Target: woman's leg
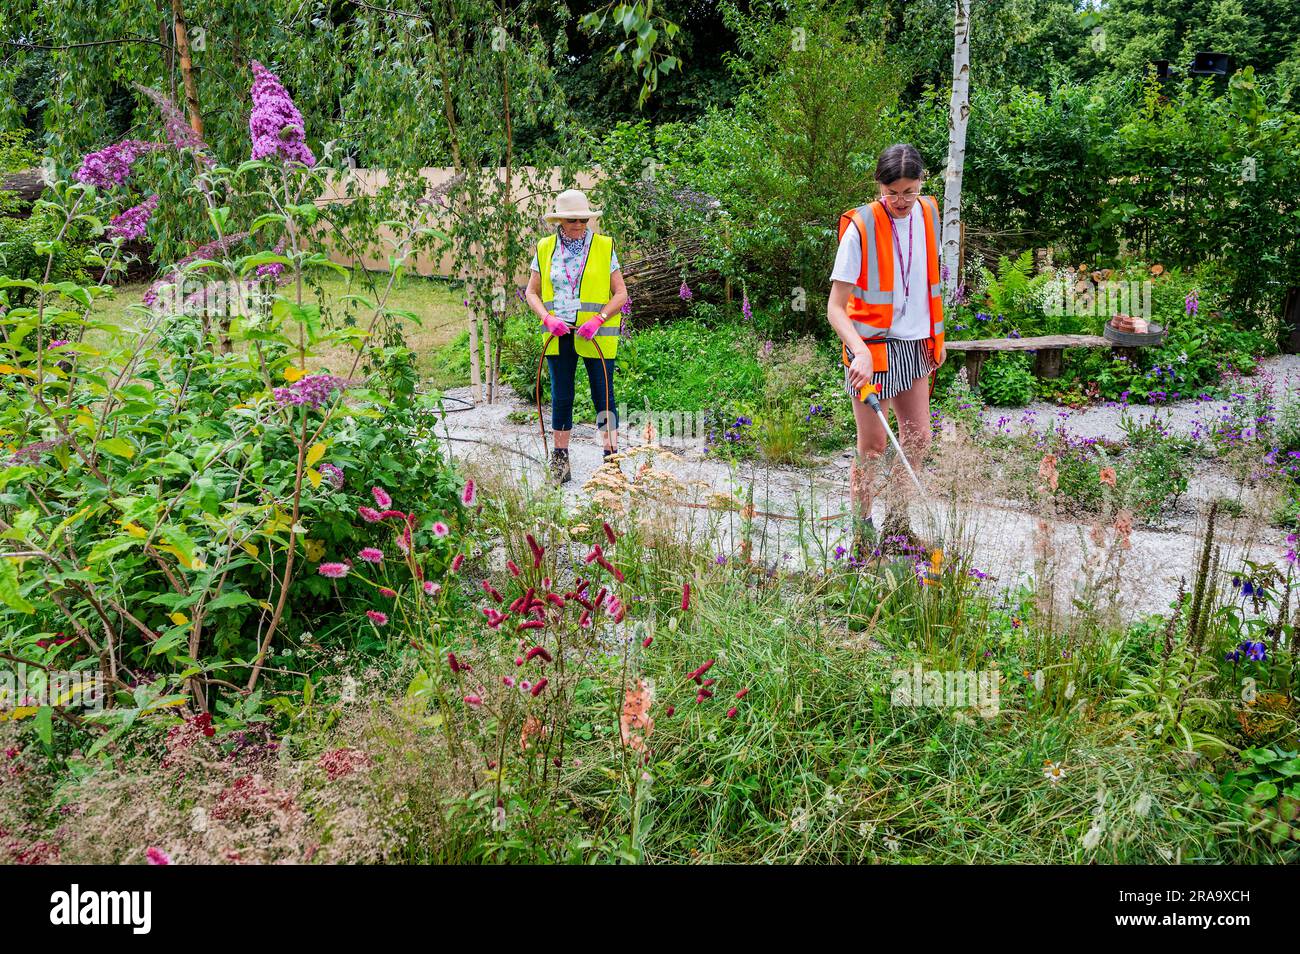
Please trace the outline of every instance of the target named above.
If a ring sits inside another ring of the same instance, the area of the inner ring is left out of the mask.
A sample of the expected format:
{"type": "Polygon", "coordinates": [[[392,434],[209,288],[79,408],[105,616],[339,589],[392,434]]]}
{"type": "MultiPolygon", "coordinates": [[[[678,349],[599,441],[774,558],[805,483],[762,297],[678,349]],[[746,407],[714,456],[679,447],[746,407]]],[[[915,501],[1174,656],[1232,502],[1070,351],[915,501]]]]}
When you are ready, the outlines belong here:
{"type": "MultiPolygon", "coordinates": [[[[887,402],[894,412],[896,435],[913,472],[920,478],[924,461],[931,445],[931,425],[929,399],[929,375],[916,379],[908,389],[897,394],[887,402]]],[[[890,503],[888,524],[892,532],[911,536],[910,525],[907,514],[906,501],[913,489],[905,468],[896,463],[889,478],[888,488],[890,503]]]]}
{"type": "MultiPolygon", "coordinates": [[[[855,541],[861,543],[863,539],[863,529],[871,517],[874,475],[881,455],[886,447],[887,438],[875,413],[867,403],[854,396],[852,400],[857,436],[854,459],[850,471],[850,496],[855,541]]],[[[855,553],[856,558],[863,559],[864,553],[855,553]]],[[[889,402],[882,402],[886,408],[889,402]]]]}
{"type": "Polygon", "coordinates": [[[573,424],[574,386],[577,358],[571,334],[558,337],[558,354],[547,356],[551,384],[552,430],[556,449],[568,449],[573,424]]]}
{"type": "Polygon", "coordinates": [[[596,411],[596,424],[602,449],[617,450],[617,438],[618,420],[614,386],[616,359],[604,358],[585,358],[584,362],[588,378],[593,405],[596,411]]]}

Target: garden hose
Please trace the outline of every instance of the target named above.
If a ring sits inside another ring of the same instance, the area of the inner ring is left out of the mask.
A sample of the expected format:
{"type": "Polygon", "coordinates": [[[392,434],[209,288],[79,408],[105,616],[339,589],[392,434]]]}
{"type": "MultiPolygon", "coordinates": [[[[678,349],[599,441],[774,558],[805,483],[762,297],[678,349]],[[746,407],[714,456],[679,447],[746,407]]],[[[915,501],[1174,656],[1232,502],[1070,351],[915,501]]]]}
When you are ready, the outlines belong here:
{"type": "MultiPolygon", "coordinates": [[[[549,448],[546,438],[544,421],[541,403],[540,388],[542,369],[550,341],[556,337],[552,331],[547,333],[537,367],[535,387],[535,397],[539,428],[544,450],[544,457],[549,457],[549,448]]],[[[593,335],[590,340],[600,355],[602,370],[605,382],[607,423],[606,430],[611,430],[608,426],[608,416],[611,411],[611,392],[608,369],[603,351],[597,340],[598,335],[593,335]]]]}

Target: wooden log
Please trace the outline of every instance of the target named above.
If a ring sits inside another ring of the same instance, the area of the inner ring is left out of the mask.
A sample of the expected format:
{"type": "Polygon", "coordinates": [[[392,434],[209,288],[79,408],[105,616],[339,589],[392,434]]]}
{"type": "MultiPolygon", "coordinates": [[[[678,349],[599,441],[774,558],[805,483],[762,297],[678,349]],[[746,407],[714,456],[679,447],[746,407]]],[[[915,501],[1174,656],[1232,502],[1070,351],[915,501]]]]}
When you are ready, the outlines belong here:
{"type": "Polygon", "coordinates": [[[979,350],[965,351],[965,366],[969,387],[973,390],[978,388],[978,381],[982,367],[990,352],[979,350]]]}

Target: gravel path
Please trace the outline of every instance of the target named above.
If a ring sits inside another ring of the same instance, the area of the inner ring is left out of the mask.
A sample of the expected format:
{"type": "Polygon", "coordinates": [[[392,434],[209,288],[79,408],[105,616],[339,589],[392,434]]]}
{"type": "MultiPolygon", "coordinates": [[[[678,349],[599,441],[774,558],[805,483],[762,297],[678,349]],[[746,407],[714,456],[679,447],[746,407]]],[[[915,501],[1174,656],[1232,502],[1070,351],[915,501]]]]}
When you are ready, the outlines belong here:
{"type": "MultiPolygon", "coordinates": [[[[745,462],[735,466],[703,456],[699,448],[667,446],[683,459],[654,466],[674,473],[687,487],[683,501],[700,504],[711,491],[741,497],[752,483],[756,510],[754,560],[790,568],[835,561],[835,547],[849,545],[847,528],[849,449],[817,467],[803,469],[745,462]],[[806,527],[805,546],[798,545],[796,520],[760,516],[764,512],[793,518],[802,511],[806,527]]],[[[1160,528],[1137,526],[1131,534],[1131,548],[1123,552],[1123,571],[1116,608],[1125,619],[1166,610],[1182,577],[1191,579],[1199,554],[1198,515],[1212,498],[1238,496],[1239,488],[1226,474],[1202,467],[1176,513],[1160,528]]],[[[961,538],[993,585],[1009,587],[1032,579],[1035,571],[1035,532],[1039,517],[1022,503],[984,494],[955,513],[943,514],[941,501],[928,508],[912,504],[912,526],[937,538],[961,538]]],[[[548,485],[534,408],[508,394],[498,404],[473,406],[469,387],[444,391],[449,412],[439,427],[455,457],[507,468],[540,489],[548,485]],[[511,423],[511,411],[528,411],[528,424],[511,423]]],[[[1101,568],[1089,564],[1098,549],[1088,541],[1089,524],[1062,518],[1053,522],[1057,604],[1066,609],[1076,589],[1101,568]]],[[[1282,531],[1251,529],[1258,521],[1225,519],[1219,525],[1223,567],[1230,569],[1245,558],[1282,564],[1286,548],[1282,531]]],[[[701,508],[674,508],[679,530],[690,534],[697,544],[734,558],[741,540],[738,515],[701,508]]],[[[583,493],[582,487],[602,463],[594,426],[576,425],[570,448],[572,480],[561,488],[566,506],[573,507],[583,493]]],[[[1064,420],[1069,433],[1082,437],[1123,439],[1118,405],[1071,412],[1064,420]]],[[[1015,427],[1043,429],[1063,409],[1040,403],[1027,409],[989,410],[990,424],[1002,416],[1013,416],[1015,427]]],[[[1300,356],[1286,356],[1267,360],[1260,370],[1273,375],[1278,386],[1295,390],[1300,382],[1300,356]]],[[[1183,401],[1166,407],[1174,428],[1191,435],[1197,415],[1204,419],[1205,402],[1183,401]]],[[[631,451],[643,443],[625,431],[619,434],[621,450],[631,451]]],[[[623,473],[632,478],[642,460],[629,457],[622,462],[623,473]]],[[[1130,416],[1150,416],[1151,408],[1128,407],[1130,416]]],[[[878,526],[884,511],[878,501],[874,515],[878,526]]]]}

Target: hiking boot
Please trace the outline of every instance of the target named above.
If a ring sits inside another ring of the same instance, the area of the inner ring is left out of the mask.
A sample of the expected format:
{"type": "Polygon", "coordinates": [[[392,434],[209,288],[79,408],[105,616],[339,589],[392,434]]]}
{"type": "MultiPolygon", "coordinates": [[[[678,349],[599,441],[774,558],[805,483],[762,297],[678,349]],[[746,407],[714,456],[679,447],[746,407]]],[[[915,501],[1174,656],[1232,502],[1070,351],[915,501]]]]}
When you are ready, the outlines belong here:
{"type": "Polygon", "coordinates": [[[557,484],[567,483],[571,478],[571,473],[568,449],[554,448],[552,452],[550,462],[550,469],[552,477],[557,484]]]}

